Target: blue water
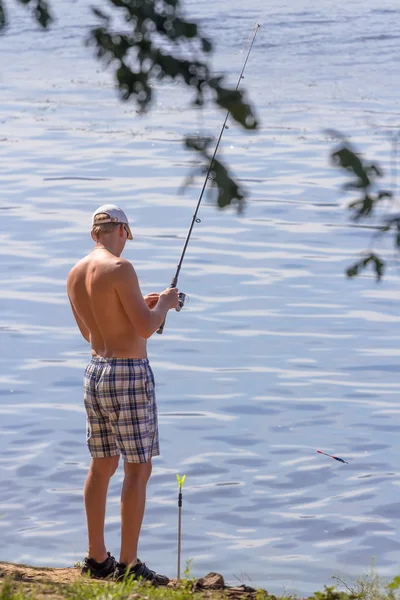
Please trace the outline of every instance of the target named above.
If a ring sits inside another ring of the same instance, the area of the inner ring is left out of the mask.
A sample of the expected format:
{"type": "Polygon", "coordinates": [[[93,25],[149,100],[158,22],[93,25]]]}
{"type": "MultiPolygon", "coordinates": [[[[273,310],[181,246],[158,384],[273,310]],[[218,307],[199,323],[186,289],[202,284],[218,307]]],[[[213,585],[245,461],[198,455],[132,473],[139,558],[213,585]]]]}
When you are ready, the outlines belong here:
{"type": "MultiPolygon", "coordinates": [[[[155,460],[140,548],[141,559],[170,576],[176,575],[177,490],[175,473],[187,474],[184,492],[182,560],[193,559],[192,575],[221,571],[229,583],[242,582],[274,592],[310,593],[338,575],[350,581],[374,562],[379,573],[388,578],[398,573],[400,503],[398,369],[400,325],[398,264],[391,241],[378,246],[390,265],[383,282],[377,284],[371,274],[350,282],[343,272],[371,242],[371,230],[352,226],[345,209],[346,200],[340,186],[346,179],[329,164],[329,153],[335,145],[326,127],[345,131],[370,159],[377,159],[386,170],[385,187],[391,185],[391,138],[398,131],[400,118],[398,105],[400,10],[397,0],[321,2],[271,0],[268,6],[249,0],[244,15],[239,1],[212,3],[190,0],[185,7],[215,42],[214,64],[235,85],[245,54],[242,49],[256,19],[266,13],[243,80],[262,124],[258,134],[244,133],[234,124],[224,134],[221,152],[250,195],[244,216],[216,209],[210,200],[203,204],[182,271],[179,287],[191,297],[186,309],[169,315],[165,333],[150,340],[149,353],[157,383],[162,456],[155,460]],[[347,459],[346,466],[316,453],[317,448],[347,459]]],[[[91,249],[90,215],[97,206],[110,201],[120,204],[129,215],[135,237],[124,255],[134,263],[144,293],[165,289],[172,277],[203,181],[199,180],[183,195],[177,193],[194,160],[181,143],[184,133],[218,134],[224,115],[210,107],[200,115],[190,108],[190,95],[171,83],[157,87],[153,111],[140,119],[133,104],[120,103],[111,76],[83,43],[93,19],[87,1],[65,3],[53,1],[58,20],[51,31],[42,35],[22,7],[13,7],[11,28],[0,40],[0,158],[1,162],[0,301],[1,361],[0,386],[0,560],[66,567],[83,558],[87,547],[82,490],[90,460],[86,448],[81,376],[90,354],[73,321],[65,293],[66,274],[75,262],[91,249]]],[[[121,469],[111,483],[106,526],[109,550],[118,555],[121,469]]]]}

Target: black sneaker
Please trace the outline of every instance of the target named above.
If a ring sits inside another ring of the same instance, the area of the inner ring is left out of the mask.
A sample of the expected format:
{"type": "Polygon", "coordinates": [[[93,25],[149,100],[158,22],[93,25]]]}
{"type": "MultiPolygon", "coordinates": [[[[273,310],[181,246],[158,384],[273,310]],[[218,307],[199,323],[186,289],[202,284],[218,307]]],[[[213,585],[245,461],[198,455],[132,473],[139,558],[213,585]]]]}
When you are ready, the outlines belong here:
{"type": "Polygon", "coordinates": [[[123,563],[117,563],[114,575],[114,580],[119,581],[126,579],[130,579],[147,581],[156,586],[166,586],[169,582],[169,578],[166,576],[158,574],[154,571],[150,570],[147,566],[138,559],[138,561],[136,565],[132,567],[128,567],[123,563]]]}
{"type": "Polygon", "coordinates": [[[106,560],[100,563],[91,558],[85,558],[81,570],[81,574],[88,574],[91,578],[100,579],[104,579],[111,578],[113,575],[117,566],[117,562],[113,556],[108,552],[108,556],[106,560]]]}

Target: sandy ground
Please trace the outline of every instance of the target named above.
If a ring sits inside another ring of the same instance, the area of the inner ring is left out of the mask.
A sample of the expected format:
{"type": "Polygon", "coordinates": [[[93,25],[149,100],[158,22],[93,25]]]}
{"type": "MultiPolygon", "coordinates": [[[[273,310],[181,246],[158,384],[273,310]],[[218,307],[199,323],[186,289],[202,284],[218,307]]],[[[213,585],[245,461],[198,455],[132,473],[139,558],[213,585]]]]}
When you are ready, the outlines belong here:
{"type": "MultiPolygon", "coordinates": [[[[65,598],[63,591],[64,585],[71,584],[79,580],[84,581],[81,576],[79,567],[58,568],[42,567],[34,567],[22,564],[4,563],[0,563],[0,583],[10,576],[18,587],[22,586],[28,592],[35,590],[34,597],[38,599],[45,597],[48,600],[55,600],[59,598],[65,598]]],[[[193,586],[193,592],[201,591],[205,597],[213,595],[218,589],[218,596],[232,600],[254,600],[257,592],[253,588],[243,585],[235,587],[226,587],[222,575],[215,573],[210,573],[204,577],[197,580],[193,586]]],[[[168,587],[175,587],[177,584],[177,579],[171,579],[168,587]]]]}
{"type": "Polygon", "coordinates": [[[29,583],[72,583],[80,578],[80,571],[78,567],[60,568],[32,567],[25,565],[21,565],[10,563],[0,563],[0,579],[11,576],[17,581],[21,581],[29,583]]]}
{"type": "MultiPolygon", "coordinates": [[[[7,582],[8,578],[12,578],[12,588],[16,593],[18,590],[19,597],[33,598],[36,600],[65,600],[66,587],[76,581],[80,576],[80,569],[75,567],[65,568],[56,568],[34,567],[19,564],[5,563],[0,563],[0,592],[4,591],[3,585],[7,587],[7,582]]],[[[5,597],[9,597],[6,593],[5,597]]]]}

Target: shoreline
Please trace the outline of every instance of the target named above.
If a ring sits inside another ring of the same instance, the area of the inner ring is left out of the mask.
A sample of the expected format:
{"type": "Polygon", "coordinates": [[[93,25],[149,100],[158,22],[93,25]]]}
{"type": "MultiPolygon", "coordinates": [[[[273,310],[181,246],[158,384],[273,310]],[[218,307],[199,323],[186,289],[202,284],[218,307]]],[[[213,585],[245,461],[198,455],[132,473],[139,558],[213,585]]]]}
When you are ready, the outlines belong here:
{"type": "Polygon", "coordinates": [[[4,562],[0,562],[0,600],[213,600],[399,600],[400,576],[396,576],[390,581],[384,580],[371,568],[369,573],[359,576],[353,586],[338,578],[335,585],[325,585],[321,591],[315,591],[311,596],[299,596],[293,593],[276,596],[263,589],[256,589],[244,584],[236,586],[226,586],[222,574],[210,573],[198,579],[187,576],[181,580],[171,579],[167,587],[154,587],[147,582],[129,581],[118,582],[91,579],[80,574],[80,564],[65,568],[40,567],[4,562]]]}
{"type": "MultiPolygon", "coordinates": [[[[269,598],[276,600],[275,596],[271,595],[265,590],[256,589],[250,586],[243,584],[236,586],[226,586],[222,575],[217,573],[210,573],[198,579],[194,578],[183,578],[179,581],[175,578],[171,578],[168,586],[157,588],[145,583],[138,582],[122,583],[104,580],[96,580],[80,574],[80,566],[73,566],[64,568],[44,567],[39,567],[22,564],[0,562],[0,600],[8,600],[26,598],[46,598],[46,600],[55,600],[59,598],[71,598],[71,590],[75,587],[73,598],[79,598],[79,589],[86,588],[82,598],[88,599],[87,585],[93,586],[93,598],[98,598],[98,589],[105,586],[115,590],[115,597],[119,599],[126,596],[121,596],[121,590],[128,586],[126,598],[131,597],[130,592],[135,592],[132,598],[137,598],[142,595],[147,599],[159,596],[160,592],[163,598],[169,597],[178,600],[182,600],[182,590],[186,597],[191,596],[201,598],[217,597],[229,600],[262,600],[269,598]]],[[[113,597],[112,593],[107,595],[107,600],[113,597]]]]}

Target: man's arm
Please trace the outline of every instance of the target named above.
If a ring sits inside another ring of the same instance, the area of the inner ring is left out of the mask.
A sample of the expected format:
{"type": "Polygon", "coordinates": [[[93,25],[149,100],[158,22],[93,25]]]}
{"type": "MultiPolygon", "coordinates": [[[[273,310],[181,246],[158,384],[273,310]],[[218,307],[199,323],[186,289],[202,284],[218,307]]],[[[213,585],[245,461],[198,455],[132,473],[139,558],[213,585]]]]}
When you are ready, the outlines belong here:
{"type": "Polygon", "coordinates": [[[90,333],[89,331],[77,313],[71,301],[70,299],[70,302],[72,310],[72,311],[79,329],[82,335],[86,341],[90,343],[90,333]]]}
{"type": "Polygon", "coordinates": [[[171,298],[168,302],[168,297],[161,294],[158,302],[154,309],[150,310],[145,300],[142,295],[136,273],[133,267],[128,261],[122,260],[117,267],[116,288],[117,293],[126,314],[128,318],[140,336],[147,339],[156,331],[164,320],[167,313],[171,307],[171,298]]]}

